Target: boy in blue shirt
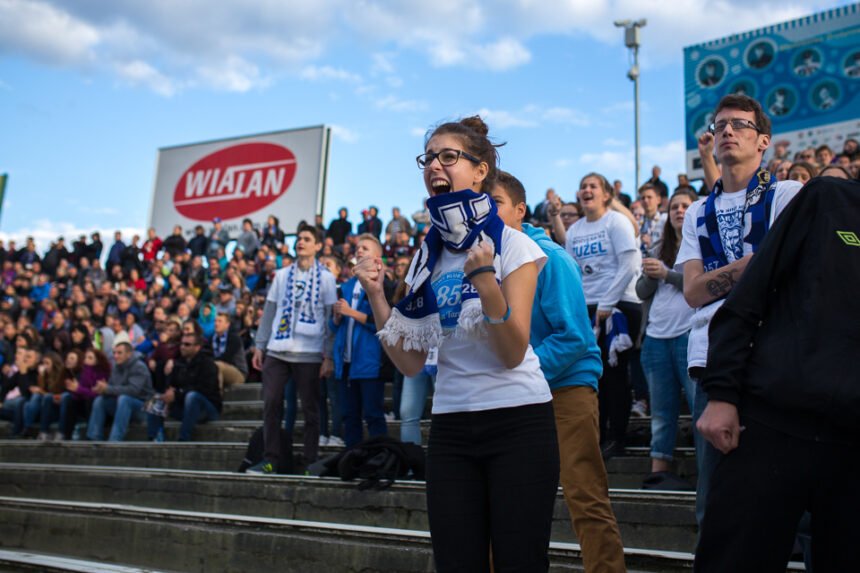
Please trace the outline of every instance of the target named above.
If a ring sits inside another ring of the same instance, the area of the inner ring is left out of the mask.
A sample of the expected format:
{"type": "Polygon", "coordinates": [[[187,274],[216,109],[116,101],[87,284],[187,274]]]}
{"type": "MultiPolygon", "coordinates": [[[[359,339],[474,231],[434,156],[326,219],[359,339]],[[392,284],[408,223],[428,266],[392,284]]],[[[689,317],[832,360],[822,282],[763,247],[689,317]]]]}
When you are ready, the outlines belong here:
{"type": "Polygon", "coordinates": [[[492,196],[497,205],[499,215],[509,227],[523,232],[538,244],[547,256],[546,263],[539,276],[531,318],[530,343],[539,359],[541,367],[552,391],[561,462],[560,480],[576,534],[581,544],[585,569],[591,572],[617,573],[625,571],[623,548],[617,523],[609,501],[607,475],[599,444],[597,385],[602,372],[601,357],[588,316],[579,269],[574,260],[541,229],[522,222],[526,212],[525,191],[520,181],[501,170],[492,196]]]}

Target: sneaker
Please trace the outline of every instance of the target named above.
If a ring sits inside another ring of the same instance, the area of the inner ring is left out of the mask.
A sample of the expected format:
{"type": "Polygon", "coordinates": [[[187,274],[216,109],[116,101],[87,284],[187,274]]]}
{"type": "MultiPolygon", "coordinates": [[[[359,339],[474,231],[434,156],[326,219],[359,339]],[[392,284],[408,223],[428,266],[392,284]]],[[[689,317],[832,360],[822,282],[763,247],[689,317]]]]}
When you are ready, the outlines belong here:
{"type": "Polygon", "coordinates": [[[325,446],[329,445],[331,439],[326,436],[322,435],[320,435],[319,440],[319,446],[325,446]]]}
{"type": "Polygon", "coordinates": [[[345,443],[340,437],[336,436],[331,436],[328,440],[328,446],[331,447],[341,448],[345,448],[345,443]]]}
{"type": "Polygon", "coordinates": [[[37,440],[41,442],[45,442],[50,441],[51,437],[50,436],[47,432],[39,432],[37,439],[37,440]]]}
{"type": "Polygon", "coordinates": [[[648,417],[648,404],[646,400],[638,400],[633,403],[631,410],[631,414],[636,417],[643,418],[648,417]]]}
{"type": "Polygon", "coordinates": [[[63,433],[60,431],[58,431],[54,433],[53,440],[58,442],[63,441],[65,440],[63,433]]]}
{"type": "Polygon", "coordinates": [[[389,423],[394,422],[396,418],[394,413],[392,412],[388,412],[384,414],[385,421],[389,423]]]}
{"type": "Polygon", "coordinates": [[[643,480],[642,489],[649,490],[678,491],[695,491],[696,488],[689,482],[680,477],[674,473],[669,471],[653,472],[643,480]]]}
{"type": "Polygon", "coordinates": [[[260,475],[272,475],[276,473],[274,466],[271,462],[265,460],[261,462],[250,467],[245,472],[249,474],[260,475]]]}

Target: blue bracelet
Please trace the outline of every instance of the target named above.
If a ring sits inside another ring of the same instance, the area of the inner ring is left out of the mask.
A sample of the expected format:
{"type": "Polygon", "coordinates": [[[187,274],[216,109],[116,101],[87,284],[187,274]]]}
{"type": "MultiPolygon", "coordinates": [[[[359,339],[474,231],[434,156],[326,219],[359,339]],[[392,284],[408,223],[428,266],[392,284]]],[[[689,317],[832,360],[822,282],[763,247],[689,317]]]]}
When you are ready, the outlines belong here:
{"type": "Polygon", "coordinates": [[[493,319],[484,314],[483,321],[489,324],[502,324],[506,322],[510,317],[511,311],[510,307],[508,306],[505,315],[498,319],[493,319]]]}

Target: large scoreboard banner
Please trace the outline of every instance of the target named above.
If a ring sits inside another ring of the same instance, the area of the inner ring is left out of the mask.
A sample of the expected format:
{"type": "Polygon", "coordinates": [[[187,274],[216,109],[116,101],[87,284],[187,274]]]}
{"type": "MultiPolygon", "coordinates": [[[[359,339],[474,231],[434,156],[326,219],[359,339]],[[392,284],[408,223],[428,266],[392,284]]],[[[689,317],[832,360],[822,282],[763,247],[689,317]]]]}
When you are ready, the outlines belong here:
{"type": "Polygon", "coordinates": [[[290,234],[303,219],[313,225],[315,214],[321,214],[324,199],[330,135],[330,128],[318,126],[159,149],[150,219],[150,224],[162,238],[171,235],[174,225],[180,225],[187,236],[193,235],[193,227],[201,223],[207,231],[215,218],[220,218],[231,235],[237,236],[244,218],[250,218],[256,226],[264,225],[267,217],[272,214],[279,219],[281,228],[290,234]]]}
{"type": "Polygon", "coordinates": [[[836,151],[840,151],[845,138],[860,136],[860,4],[854,4],[803,18],[685,48],[684,57],[687,167],[690,177],[701,177],[701,166],[697,149],[697,139],[713,120],[713,110],[721,97],[733,93],[742,93],[757,99],[771,118],[773,125],[772,143],[778,140],[789,140],[791,154],[805,147],[827,144],[836,151]]]}

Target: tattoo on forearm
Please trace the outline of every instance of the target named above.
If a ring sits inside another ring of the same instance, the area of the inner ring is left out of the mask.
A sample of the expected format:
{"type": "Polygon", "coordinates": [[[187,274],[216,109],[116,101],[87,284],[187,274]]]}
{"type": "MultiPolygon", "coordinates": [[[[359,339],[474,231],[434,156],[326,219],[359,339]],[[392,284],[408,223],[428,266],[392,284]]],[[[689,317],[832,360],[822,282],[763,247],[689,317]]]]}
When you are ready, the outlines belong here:
{"type": "Polygon", "coordinates": [[[720,297],[731,291],[737,282],[736,275],[738,273],[737,269],[731,269],[733,270],[724,271],[717,274],[716,278],[710,280],[706,283],[706,287],[711,295],[715,297],[720,297]]]}

